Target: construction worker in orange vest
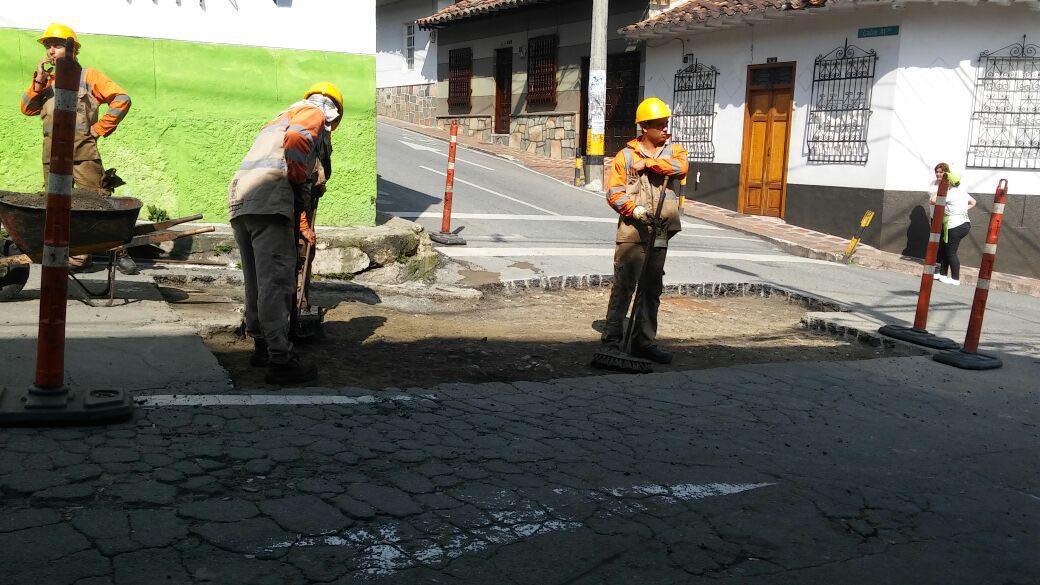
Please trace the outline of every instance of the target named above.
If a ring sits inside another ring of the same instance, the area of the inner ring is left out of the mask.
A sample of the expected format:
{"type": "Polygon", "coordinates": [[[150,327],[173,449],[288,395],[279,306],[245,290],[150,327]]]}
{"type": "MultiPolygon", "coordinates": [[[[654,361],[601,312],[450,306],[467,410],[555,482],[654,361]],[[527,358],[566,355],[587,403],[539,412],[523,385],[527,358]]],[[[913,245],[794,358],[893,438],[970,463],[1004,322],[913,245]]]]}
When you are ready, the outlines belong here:
{"type": "MultiPolygon", "coordinates": [[[[83,67],[77,103],[77,119],[74,152],[73,180],[76,187],[95,191],[103,195],[111,195],[111,191],[102,183],[105,172],[97,146],[97,138],[111,135],[130,109],[131,101],[126,91],[98,70],[83,67]],[[102,103],[108,106],[106,113],[99,119],[99,107],[102,103]]],[[[70,38],[75,44],[73,59],[77,57],[81,45],[75,32],[64,24],[50,24],[37,39],[45,48],[45,57],[39,62],[29,87],[21,97],[21,112],[26,115],[42,117],[44,138],[42,163],[45,185],[47,180],[51,155],[51,133],[55,106],[53,67],[58,59],[65,56],[65,43],[70,38]]],[[[124,253],[117,260],[117,268],[126,275],[139,272],[131,258],[124,253]]],[[[69,261],[70,269],[80,269],[90,265],[90,256],[72,256],[69,261]]]]}
{"type": "Polygon", "coordinates": [[[670,363],[673,355],[655,345],[660,297],[663,290],[664,265],[667,252],[667,241],[681,230],[677,187],[688,172],[688,152],[682,145],[667,142],[671,136],[667,131],[671,113],[670,108],[660,99],[651,96],[637,107],[636,122],[642,129],[642,136],[630,141],[615,157],[608,173],[607,202],[619,214],[614,261],[614,279],[609,300],[603,343],[617,349],[622,339],[622,327],[645,255],[644,246],[649,235],[648,225],[654,221],[667,236],[655,238],[654,250],[642,276],[642,301],[635,314],[636,325],[633,333],[632,348],[633,355],[661,363],[670,363]],[[660,197],[664,199],[661,218],[653,218],[660,197]]]}
{"type": "Polygon", "coordinates": [[[298,237],[314,245],[316,236],[306,217],[313,196],[318,196],[330,174],[331,132],[336,129],[343,116],[343,96],[335,85],[323,82],[316,84],[306,91],[303,98],[278,115],[261,130],[229,186],[230,220],[242,262],[245,290],[245,330],[254,341],[254,351],[250,363],[258,367],[267,366],[266,382],[278,385],[305,383],[317,378],[316,366],[302,361],[294,351],[290,338],[290,318],[295,295],[298,237]]]}

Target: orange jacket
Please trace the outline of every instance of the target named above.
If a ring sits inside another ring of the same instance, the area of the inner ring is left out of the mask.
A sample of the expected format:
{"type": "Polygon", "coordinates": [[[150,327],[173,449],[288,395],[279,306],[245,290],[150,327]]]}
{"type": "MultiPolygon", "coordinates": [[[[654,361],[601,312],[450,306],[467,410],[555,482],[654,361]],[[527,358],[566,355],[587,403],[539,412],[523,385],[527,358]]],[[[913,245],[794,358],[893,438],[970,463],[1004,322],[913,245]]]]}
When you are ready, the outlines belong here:
{"type": "Polygon", "coordinates": [[[325,117],[319,109],[309,105],[291,109],[284,114],[289,116],[289,125],[284,135],[283,144],[288,172],[288,180],[294,184],[301,184],[308,180],[315,163],[315,146],[320,134],[324,131],[325,117]]]}
{"type": "Polygon", "coordinates": [[[685,176],[688,172],[688,151],[681,145],[674,142],[665,146],[658,158],[649,157],[644,153],[639,139],[633,139],[615,156],[607,178],[607,202],[622,216],[631,217],[636,205],[633,199],[627,192],[629,177],[635,175],[632,166],[639,161],[645,161],[645,168],[643,172],[651,172],[668,176],[685,176]]]}
{"type": "MultiPolygon", "coordinates": [[[[107,136],[113,133],[120,122],[125,116],[131,105],[130,98],[125,90],[98,70],[86,67],[83,82],[97,103],[106,103],[109,107],[105,115],[92,126],[92,130],[99,136],[107,136]]],[[[44,87],[37,91],[35,80],[31,81],[27,90],[23,93],[21,101],[21,110],[23,114],[31,116],[39,115],[46,100],[53,98],[53,92],[47,91],[53,86],[54,78],[53,72],[44,87]]]]}

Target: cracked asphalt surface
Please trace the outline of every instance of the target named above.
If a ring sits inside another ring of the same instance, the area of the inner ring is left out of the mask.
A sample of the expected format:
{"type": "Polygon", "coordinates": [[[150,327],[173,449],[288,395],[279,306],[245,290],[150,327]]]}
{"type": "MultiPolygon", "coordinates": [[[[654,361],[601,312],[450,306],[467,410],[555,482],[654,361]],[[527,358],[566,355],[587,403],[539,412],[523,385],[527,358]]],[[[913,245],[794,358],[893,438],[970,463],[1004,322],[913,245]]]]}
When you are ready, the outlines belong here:
{"type": "Polygon", "coordinates": [[[375,395],[375,399],[335,405],[164,406],[140,408],[134,420],[116,426],[66,429],[8,429],[0,433],[0,582],[11,585],[401,583],[573,584],[786,583],[1030,584],[1040,581],[1040,480],[1037,475],[1040,435],[1035,358],[1010,358],[1004,369],[986,373],[960,372],[915,356],[849,363],[776,364],[639,376],[607,376],[538,383],[448,384],[429,389],[371,391],[303,389],[300,394],[375,395]]]}

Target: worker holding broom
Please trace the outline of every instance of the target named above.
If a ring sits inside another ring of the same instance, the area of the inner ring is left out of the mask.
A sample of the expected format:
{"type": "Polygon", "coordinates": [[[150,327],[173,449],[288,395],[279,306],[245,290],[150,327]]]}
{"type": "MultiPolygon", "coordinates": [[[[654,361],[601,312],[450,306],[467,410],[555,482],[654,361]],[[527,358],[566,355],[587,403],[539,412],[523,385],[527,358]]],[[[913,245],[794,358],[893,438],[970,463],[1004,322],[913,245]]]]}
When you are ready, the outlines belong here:
{"type": "MultiPolygon", "coordinates": [[[[669,107],[660,99],[651,96],[637,107],[636,120],[642,131],[641,136],[630,141],[615,157],[609,171],[606,194],[609,205],[619,214],[614,259],[614,279],[608,305],[605,330],[602,335],[602,342],[615,356],[620,349],[633,356],[659,363],[670,363],[673,354],[656,346],[657,320],[663,286],[664,267],[669,239],[681,230],[678,190],[681,181],[688,173],[688,152],[683,146],[669,142],[668,126],[671,115],[669,107]],[[637,295],[637,305],[633,307],[630,338],[623,340],[622,328],[626,313],[637,285],[640,291],[637,295]]],[[[593,364],[625,369],[624,364],[597,364],[595,359],[593,364]]]]}
{"type": "MultiPolygon", "coordinates": [[[[123,88],[95,68],[83,68],[79,92],[77,96],[77,119],[74,152],[73,180],[76,187],[97,192],[102,195],[111,195],[111,190],[105,180],[105,172],[97,146],[97,138],[111,135],[130,110],[131,99],[123,88]],[[99,117],[100,104],[106,104],[108,108],[104,115],[99,117]]],[[[57,60],[65,56],[66,42],[71,39],[74,44],[73,58],[77,57],[81,45],[75,32],[64,24],[50,24],[37,40],[45,47],[45,56],[39,63],[28,88],[21,97],[21,110],[24,115],[40,116],[43,126],[43,171],[45,184],[48,178],[51,155],[51,130],[55,108],[54,77],[53,68],[57,60]]],[[[117,268],[125,274],[135,274],[139,271],[132,259],[123,252],[117,259],[117,268]]],[[[82,269],[90,265],[90,255],[74,256],[69,259],[70,270],[82,269]]]]}
{"type": "Polygon", "coordinates": [[[330,173],[331,133],[338,125],[343,115],[343,96],[335,85],[323,82],[316,84],[306,91],[302,100],[293,104],[262,128],[229,186],[230,221],[241,256],[245,290],[245,331],[254,341],[254,351],[249,363],[258,367],[267,366],[266,383],[278,385],[300,384],[317,378],[316,366],[302,361],[294,351],[290,336],[290,319],[294,302],[298,253],[297,242],[301,238],[313,245],[317,239],[308,219],[312,195],[316,190],[321,190],[330,173]]]}

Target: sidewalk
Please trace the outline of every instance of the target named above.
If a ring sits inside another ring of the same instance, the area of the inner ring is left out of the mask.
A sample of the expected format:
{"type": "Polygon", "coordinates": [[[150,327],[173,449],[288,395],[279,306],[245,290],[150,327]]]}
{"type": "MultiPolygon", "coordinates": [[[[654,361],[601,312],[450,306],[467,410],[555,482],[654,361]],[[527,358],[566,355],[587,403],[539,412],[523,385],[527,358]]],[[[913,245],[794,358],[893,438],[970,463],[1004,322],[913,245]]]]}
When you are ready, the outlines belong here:
{"type": "MultiPolygon", "coordinates": [[[[527,168],[546,175],[568,184],[574,184],[574,160],[556,160],[528,153],[518,149],[496,144],[486,144],[473,137],[464,136],[460,134],[458,138],[458,143],[470,149],[511,160],[518,163],[527,168]]],[[[379,115],[378,122],[415,132],[433,138],[446,141],[450,139],[449,131],[411,123],[379,115]]]]}
{"type": "MultiPolygon", "coordinates": [[[[688,200],[684,209],[685,215],[765,239],[793,255],[842,263],[843,253],[850,240],[788,224],[782,220],[742,214],[723,208],[688,200]]],[[[897,254],[882,251],[860,243],[852,259],[852,263],[869,268],[886,270],[918,277],[922,271],[922,263],[915,259],[908,259],[897,254]]],[[[1040,280],[1011,274],[993,273],[990,289],[1040,297],[1040,280]]],[[[974,287],[977,281],[978,269],[964,266],[961,275],[962,287],[974,287]]]]}

